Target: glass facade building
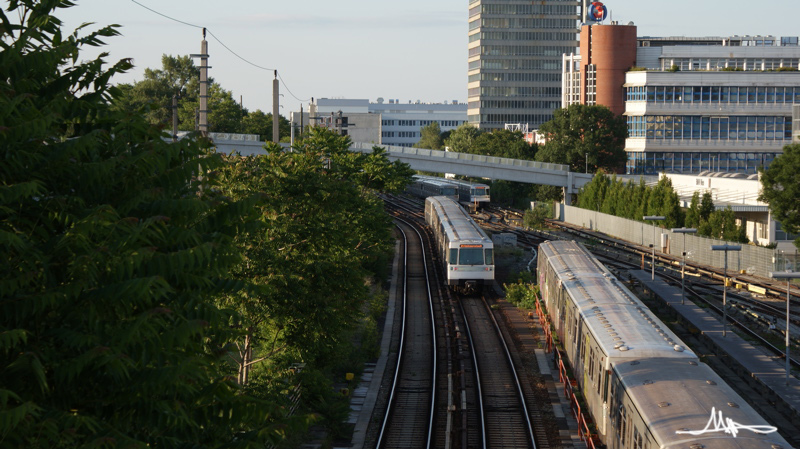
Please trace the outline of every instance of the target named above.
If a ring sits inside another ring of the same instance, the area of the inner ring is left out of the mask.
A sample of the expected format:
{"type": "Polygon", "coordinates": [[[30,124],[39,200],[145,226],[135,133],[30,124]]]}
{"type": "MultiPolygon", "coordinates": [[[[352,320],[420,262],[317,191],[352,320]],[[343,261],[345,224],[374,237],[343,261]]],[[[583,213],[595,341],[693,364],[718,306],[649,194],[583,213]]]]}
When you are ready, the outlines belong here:
{"type": "Polygon", "coordinates": [[[468,61],[468,121],[479,128],[488,129],[501,129],[507,124],[527,124],[532,129],[551,119],[554,110],[561,107],[561,84],[562,54],[574,52],[578,44],[577,40],[580,4],[578,0],[549,0],[545,2],[537,2],[510,0],[469,0],[468,61]]]}
{"type": "Polygon", "coordinates": [[[772,161],[782,153],[783,146],[792,143],[792,105],[796,102],[800,103],[800,71],[699,71],[654,72],[646,71],[627,72],[624,90],[629,137],[626,141],[627,173],[653,175],[664,172],[669,173],[694,174],[708,170],[734,173],[755,174],[761,168],[768,168],[772,161]]]}

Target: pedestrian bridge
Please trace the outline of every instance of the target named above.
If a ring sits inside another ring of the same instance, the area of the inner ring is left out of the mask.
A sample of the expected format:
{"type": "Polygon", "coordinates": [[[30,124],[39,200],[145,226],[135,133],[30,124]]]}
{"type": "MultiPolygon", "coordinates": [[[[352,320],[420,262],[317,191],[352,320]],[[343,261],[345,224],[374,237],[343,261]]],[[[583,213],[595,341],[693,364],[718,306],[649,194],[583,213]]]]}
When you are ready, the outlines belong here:
{"type": "MultiPolygon", "coordinates": [[[[385,149],[389,160],[394,161],[398,160],[407,164],[414,170],[436,173],[449,173],[466,176],[495,179],[561,187],[565,193],[565,201],[569,204],[571,194],[575,193],[592,179],[593,175],[589,174],[571,172],[566,165],[453,152],[356,142],[352,144],[351,150],[364,153],[371,153],[374,145],[385,149]]],[[[267,154],[263,149],[263,142],[237,138],[239,135],[216,133],[212,135],[217,151],[228,154],[237,150],[241,155],[267,154]]]]}

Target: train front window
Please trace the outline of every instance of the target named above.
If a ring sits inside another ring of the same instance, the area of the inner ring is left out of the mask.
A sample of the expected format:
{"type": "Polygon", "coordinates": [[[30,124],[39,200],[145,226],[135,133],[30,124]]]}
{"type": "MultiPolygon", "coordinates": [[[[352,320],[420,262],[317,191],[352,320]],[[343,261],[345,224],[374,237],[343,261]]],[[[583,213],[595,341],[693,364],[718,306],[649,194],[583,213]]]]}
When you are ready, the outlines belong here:
{"type": "Polygon", "coordinates": [[[454,262],[458,260],[458,249],[453,248],[449,250],[451,251],[450,252],[448,260],[449,263],[456,263],[454,262]]]}
{"type": "Polygon", "coordinates": [[[483,248],[461,248],[459,254],[459,265],[483,265],[483,248]]]}
{"type": "Polygon", "coordinates": [[[485,264],[488,265],[492,265],[493,263],[493,249],[485,249],[484,252],[485,260],[485,264]]]}

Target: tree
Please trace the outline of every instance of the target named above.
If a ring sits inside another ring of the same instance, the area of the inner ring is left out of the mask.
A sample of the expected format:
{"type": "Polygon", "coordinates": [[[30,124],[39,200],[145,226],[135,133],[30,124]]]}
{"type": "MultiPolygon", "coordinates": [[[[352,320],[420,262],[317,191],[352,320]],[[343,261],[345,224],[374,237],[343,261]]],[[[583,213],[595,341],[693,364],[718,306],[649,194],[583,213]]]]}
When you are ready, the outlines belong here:
{"type": "Polygon", "coordinates": [[[546,143],[536,152],[536,160],[546,162],[570,165],[572,171],[583,172],[587,163],[592,173],[602,167],[606,172],[615,173],[623,168],[627,158],[624,148],[625,140],[628,136],[627,125],[624,117],[616,116],[607,107],[576,104],[554,111],[554,118],[540,127],[540,131],[545,135],[546,143]]]}
{"type": "Polygon", "coordinates": [[[478,135],[482,133],[479,129],[468,123],[464,123],[454,130],[451,131],[449,135],[444,141],[444,145],[450,149],[448,151],[464,153],[470,153],[473,144],[478,135]]]}
{"type": "Polygon", "coordinates": [[[491,156],[527,160],[533,160],[535,153],[535,147],[526,142],[521,132],[502,129],[498,129],[491,132],[485,132],[476,136],[469,151],[470,153],[491,156]]]}
{"type": "MultiPolygon", "coordinates": [[[[190,88],[190,81],[199,79],[199,70],[189,56],[180,56],[162,55],[162,69],[145,68],[144,79],[133,84],[121,84],[120,88],[125,95],[114,97],[115,106],[121,110],[132,112],[144,110],[145,116],[151,124],[159,124],[170,129],[172,125],[172,99],[175,94],[181,99],[196,99],[198,93],[189,89],[198,87],[196,81],[190,88]]],[[[194,130],[194,115],[190,122],[179,125],[180,130],[194,130]]]]}
{"type": "MultiPolygon", "coordinates": [[[[272,141],[273,114],[269,113],[265,113],[258,109],[252,112],[244,111],[244,115],[240,132],[247,134],[254,134],[259,135],[261,140],[266,141],[272,141]]],[[[288,120],[279,114],[279,132],[280,140],[283,141],[291,137],[291,126],[288,120]]]]}
{"type": "Polygon", "coordinates": [[[443,149],[443,140],[441,134],[441,129],[438,122],[434,122],[422,128],[421,129],[421,137],[418,143],[414,145],[416,147],[437,150],[443,149]]]}
{"type": "MultiPolygon", "coordinates": [[[[800,143],[784,146],[783,154],[775,158],[767,170],[761,170],[761,177],[762,191],[759,196],[759,200],[767,202],[776,220],[780,222],[783,229],[790,233],[800,233],[800,143]]],[[[794,241],[796,246],[800,249],[800,238],[794,241]]]]}
{"type": "Polygon", "coordinates": [[[191,137],[174,144],[141,117],[113,110],[109,105],[120,91],[108,85],[111,77],[130,68],[128,60],[105,68],[105,53],[93,60],[81,61],[80,50],[118,34],[114,25],[84,35],[62,35],[55,10],[72,5],[63,1],[20,0],[9,3],[14,22],[1,11],[0,106],[3,115],[0,140],[0,257],[0,428],[3,446],[40,448],[237,446],[264,447],[288,430],[279,403],[258,400],[243,393],[229,377],[230,367],[224,357],[235,332],[228,325],[236,317],[213,303],[217,295],[234,294],[242,287],[227,276],[240,257],[231,240],[241,226],[240,217],[252,207],[249,200],[238,202],[202,195],[217,188],[198,176],[220,166],[220,159],[191,137]]]}
{"type": "Polygon", "coordinates": [[[523,224],[526,229],[542,229],[546,223],[545,220],[553,218],[553,204],[548,202],[538,202],[535,207],[526,211],[523,217],[523,224]]]}

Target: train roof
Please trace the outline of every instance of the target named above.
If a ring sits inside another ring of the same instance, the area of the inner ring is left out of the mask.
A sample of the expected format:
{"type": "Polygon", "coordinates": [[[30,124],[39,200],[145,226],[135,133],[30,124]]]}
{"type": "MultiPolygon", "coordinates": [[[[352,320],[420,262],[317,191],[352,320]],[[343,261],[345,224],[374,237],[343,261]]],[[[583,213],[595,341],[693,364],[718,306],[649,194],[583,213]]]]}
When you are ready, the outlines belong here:
{"type": "Polygon", "coordinates": [[[446,179],[446,181],[450,182],[450,183],[463,186],[476,187],[482,187],[489,188],[489,184],[478,183],[464,180],[452,179],[446,179]]]}
{"type": "Polygon", "coordinates": [[[474,221],[462,207],[455,201],[449,197],[443,196],[434,196],[426,198],[426,202],[432,203],[441,223],[447,223],[445,230],[448,234],[448,238],[451,243],[455,242],[481,244],[489,247],[493,246],[491,241],[486,234],[474,221]]]}
{"type": "Polygon", "coordinates": [[[540,257],[545,257],[554,270],[559,281],[573,300],[591,332],[612,364],[631,359],[658,357],[696,360],[697,356],[632,293],[622,284],[581,245],[574,242],[560,241],[551,241],[540,244],[540,257]]]}
{"type": "Polygon", "coordinates": [[[791,447],[778,433],[760,434],[747,429],[741,429],[736,437],[723,431],[707,432],[700,435],[680,434],[675,432],[700,431],[706,428],[714,408],[716,418],[721,412],[724,419],[729,419],[741,426],[770,426],[767,422],[706,364],[693,361],[664,358],[654,358],[617,364],[615,368],[626,387],[629,397],[647,422],[650,430],[664,448],[677,448],[702,447],[706,449],[727,448],[735,449],[742,448],[787,449],[791,447]]]}
{"type": "Polygon", "coordinates": [[[441,186],[456,187],[451,183],[447,181],[449,180],[444,179],[426,176],[420,175],[414,175],[413,177],[415,181],[426,183],[432,185],[441,186]]]}

